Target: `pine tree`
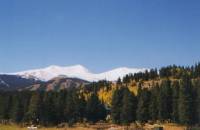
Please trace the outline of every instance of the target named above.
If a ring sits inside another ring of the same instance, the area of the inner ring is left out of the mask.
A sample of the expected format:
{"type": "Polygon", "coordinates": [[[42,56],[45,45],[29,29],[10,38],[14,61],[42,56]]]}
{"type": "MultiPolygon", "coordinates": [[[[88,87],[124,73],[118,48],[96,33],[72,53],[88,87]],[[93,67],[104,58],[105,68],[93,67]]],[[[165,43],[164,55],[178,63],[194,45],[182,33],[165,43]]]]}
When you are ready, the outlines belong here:
{"type": "Polygon", "coordinates": [[[24,107],[22,102],[23,100],[18,96],[16,96],[16,102],[14,107],[13,108],[13,118],[16,123],[19,123],[23,120],[24,116],[24,107]]]}
{"type": "Polygon", "coordinates": [[[150,116],[149,115],[149,108],[148,110],[149,106],[149,102],[150,102],[149,100],[150,94],[148,90],[146,89],[142,89],[140,93],[140,96],[137,98],[139,98],[138,100],[137,113],[136,111],[137,115],[137,120],[143,123],[143,122],[147,122],[150,116]]]}
{"type": "Polygon", "coordinates": [[[30,121],[28,116],[29,106],[30,108],[30,103],[33,92],[25,91],[23,92],[19,92],[19,93],[22,97],[21,96],[21,101],[23,105],[24,112],[24,116],[22,121],[25,122],[29,122],[30,121]]]}
{"type": "Polygon", "coordinates": [[[122,83],[121,78],[118,78],[117,83],[117,85],[122,85],[122,83]]]}
{"type": "Polygon", "coordinates": [[[130,81],[130,79],[129,75],[125,75],[127,76],[124,76],[123,81],[124,84],[126,84],[126,87],[130,81]]]}
{"type": "Polygon", "coordinates": [[[179,98],[179,120],[181,124],[190,125],[192,124],[192,115],[193,111],[192,104],[194,103],[192,103],[191,86],[192,88],[191,80],[187,77],[189,76],[184,76],[181,81],[180,87],[179,98]]]}
{"type": "Polygon", "coordinates": [[[66,106],[64,110],[65,119],[72,124],[77,120],[78,112],[77,101],[78,103],[78,95],[77,95],[75,90],[73,89],[69,91],[67,95],[66,102],[66,106]]]}
{"type": "Polygon", "coordinates": [[[27,111],[25,119],[26,120],[30,121],[35,124],[36,123],[38,123],[39,118],[40,120],[41,114],[41,108],[42,110],[41,102],[42,102],[40,98],[40,94],[38,92],[34,92],[30,100],[30,104],[28,109],[28,113],[27,111]]]}
{"type": "Polygon", "coordinates": [[[149,111],[150,116],[151,120],[156,121],[158,118],[158,99],[157,98],[159,94],[159,85],[157,84],[156,83],[155,87],[152,88],[150,92],[151,92],[150,100],[149,111]]]}
{"type": "Polygon", "coordinates": [[[164,80],[161,82],[160,93],[158,96],[158,107],[159,115],[159,119],[162,121],[166,120],[171,119],[172,109],[172,92],[170,82],[170,80],[166,79],[168,80],[164,80]]]}
{"type": "Polygon", "coordinates": [[[12,112],[13,102],[13,98],[12,94],[8,94],[5,98],[3,108],[3,119],[8,120],[11,118],[12,112]]]}
{"type": "Polygon", "coordinates": [[[194,120],[195,118],[194,123],[199,124],[200,124],[200,79],[196,79],[194,83],[194,89],[192,94],[193,96],[193,100],[195,100],[194,103],[194,114],[193,118],[194,120]]]}
{"type": "Polygon", "coordinates": [[[3,92],[0,92],[0,120],[4,120],[3,119],[4,105],[3,107],[4,103],[4,99],[3,92]]]}
{"type": "Polygon", "coordinates": [[[113,123],[119,124],[120,122],[120,117],[121,111],[122,103],[121,99],[123,98],[123,94],[120,88],[117,88],[113,93],[112,97],[111,108],[111,116],[113,123]]]}
{"type": "Polygon", "coordinates": [[[197,120],[198,118],[197,124],[200,124],[200,83],[197,90],[197,102],[196,100],[197,106],[196,108],[197,112],[197,120]]]}
{"type": "Polygon", "coordinates": [[[56,119],[57,119],[56,115],[56,111],[54,110],[56,110],[55,101],[54,92],[46,92],[44,95],[43,101],[42,116],[42,121],[44,125],[51,125],[56,124],[56,119]]]}
{"type": "Polygon", "coordinates": [[[78,116],[79,120],[78,118],[79,121],[83,121],[83,120],[86,116],[86,102],[85,98],[83,94],[79,94],[79,99],[78,97],[77,106],[78,116]]]}
{"type": "Polygon", "coordinates": [[[129,91],[127,87],[125,89],[124,87],[123,95],[122,104],[121,113],[120,117],[121,123],[126,124],[128,124],[136,120],[136,112],[137,104],[136,97],[129,91]]]}
{"type": "Polygon", "coordinates": [[[61,123],[65,121],[64,116],[64,111],[66,103],[66,97],[67,91],[62,90],[62,92],[61,90],[58,94],[57,92],[57,95],[55,103],[56,115],[57,119],[57,123],[61,123]]]}
{"type": "Polygon", "coordinates": [[[180,122],[179,121],[178,106],[179,101],[178,103],[179,95],[179,90],[180,86],[179,88],[179,83],[180,82],[176,81],[173,83],[172,92],[173,93],[172,96],[173,98],[172,103],[173,101],[172,106],[173,106],[172,111],[172,121],[176,123],[180,122]]]}
{"type": "Polygon", "coordinates": [[[86,116],[88,120],[95,123],[96,122],[100,120],[104,120],[106,116],[106,110],[104,105],[102,104],[98,98],[97,94],[93,93],[92,94],[88,101],[87,100],[86,110],[87,116],[86,116]]]}

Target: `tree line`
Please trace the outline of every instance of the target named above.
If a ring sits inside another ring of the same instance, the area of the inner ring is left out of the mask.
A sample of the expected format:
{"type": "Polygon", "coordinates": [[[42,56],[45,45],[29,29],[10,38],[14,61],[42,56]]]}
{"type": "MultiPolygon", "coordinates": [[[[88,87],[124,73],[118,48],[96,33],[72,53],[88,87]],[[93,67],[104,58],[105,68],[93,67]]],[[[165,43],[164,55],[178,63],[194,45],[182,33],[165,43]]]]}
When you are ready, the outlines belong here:
{"type": "Polygon", "coordinates": [[[200,79],[191,79],[187,76],[183,76],[180,80],[163,79],[160,84],[156,83],[150,88],[143,88],[139,86],[138,92],[137,96],[131,93],[126,86],[117,88],[113,94],[111,112],[111,116],[114,123],[125,124],[137,121],[144,123],[151,121],[155,122],[157,121],[164,122],[166,121],[186,125],[191,125],[200,124],[200,79]]]}
{"type": "Polygon", "coordinates": [[[135,80],[137,82],[141,80],[145,81],[150,80],[154,80],[160,78],[168,78],[170,77],[175,79],[179,79],[183,77],[186,73],[190,78],[196,78],[200,77],[200,63],[198,63],[194,65],[189,67],[180,66],[172,65],[165,67],[160,68],[159,70],[155,68],[155,69],[146,70],[145,72],[140,72],[133,74],[129,74],[125,76],[124,77],[122,80],[124,83],[128,83],[132,80],[135,80]]]}
{"type": "Polygon", "coordinates": [[[112,98],[112,103],[110,107],[105,105],[98,97],[97,93],[94,92],[86,99],[82,93],[78,89],[74,88],[69,89],[58,92],[30,92],[26,91],[18,92],[0,92],[0,117],[1,121],[10,121],[18,123],[23,123],[21,122],[48,125],[55,125],[64,122],[72,123],[85,121],[90,122],[96,122],[101,120],[105,121],[107,116],[110,115],[113,123],[122,124],[128,124],[132,122],[138,121],[144,123],[150,121],[168,121],[176,123],[188,125],[199,124],[200,122],[200,79],[191,79],[186,76],[181,79],[173,81],[169,79],[162,80],[160,84],[156,83],[152,88],[143,88],[139,86],[137,95],[135,95],[125,86],[118,86],[113,93],[112,98]]]}
{"type": "Polygon", "coordinates": [[[164,67],[157,71],[157,69],[152,69],[148,71],[137,73],[133,75],[132,74],[126,75],[123,79],[119,79],[116,84],[117,84],[116,88],[112,90],[112,82],[106,81],[101,81],[77,88],[70,88],[56,92],[57,91],[51,91],[47,92],[43,91],[0,91],[0,119],[2,123],[8,122],[23,123],[29,123],[45,125],[56,125],[65,122],[72,124],[78,122],[87,122],[110,121],[117,124],[128,124],[137,121],[143,123],[150,121],[154,122],[158,121],[162,122],[167,121],[187,125],[191,125],[200,124],[200,64],[196,64],[195,66],[189,67],[184,67],[172,66],[164,67]],[[102,88],[108,91],[113,91],[112,94],[111,105],[109,106],[101,99],[99,99],[98,92],[102,88]],[[138,89],[137,94],[135,94],[129,90],[129,83],[134,80],[138,83],[138,89]],[[152,82],[152,87],[146,88],[142,86],[142,82],[148,80],[152,82]]]}
{"type": "Polygon", "coordinates": [[[104,120],[107,114],[107,111],[103,103],[98,98],[97,94],[92,93],[88,99],[86,100],[80,92],[75,88],[70,88],[70,89],[57,92],[30,92],[26,91],[20,92],[0,92],[0,118],[2,122],[9,122],[7,121],[18,123],[36,124],[40,124],[45,126],[52,125],[56,125],[65,122],[72,124],[76,122],[82,122],[86,121],[91,122],[96,122],[100,120],[104,120]]]}

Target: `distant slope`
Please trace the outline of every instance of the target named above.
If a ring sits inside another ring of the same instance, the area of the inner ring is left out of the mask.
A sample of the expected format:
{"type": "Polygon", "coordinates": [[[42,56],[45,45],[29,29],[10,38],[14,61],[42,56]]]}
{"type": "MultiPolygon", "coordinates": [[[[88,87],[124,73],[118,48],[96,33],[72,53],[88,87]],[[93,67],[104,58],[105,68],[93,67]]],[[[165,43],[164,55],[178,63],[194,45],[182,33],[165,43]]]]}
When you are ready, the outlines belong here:
{"type": "Polygon", "coordinates": [[[65,89],[69,88],[74,87],[76,88],[82,86],[80,85],[84,85],[89,84],[89,82],[81,79],[75,78],[69,78],[61,77],[57,77],[53,79],[46,82],[35,84],[25,88],[25,90],[38,91],[38,90],[45,91],[52,91],[50,90],[56,91],[65,89]]]}
{"type": "Polygon", "coordinates": [[[93,73],[84,67],[80,65],[71,66],[67,67],[62,67],[53,65],[46,68],[40,69],[30,70],[21,72],[13,73],[13,74],[21,76],[27,78],[33,78],[39,79],[45,81],[47,81],[59,76],[62,75],[72,78],[76,78],[83,79],[89,81],[97,81],[107,79],[105,80],[113,81],[117,80],[120,76],[121,78],[127,74],[132,73],[143,72],[147,69],[141,68],[143,69],[131,68],[127,68],[125,67],[119,68],[109,71],[98,74],[93,73]]]}
{"type": "Polygon", "coordinates": [[[26,79],[28,78],[23,78],[19,76],[13,75],[0,75],[0,90],[16,90],[20,88],[24,88],[31,85],[38,83],[42,83],[42,81],[36,80],[32,78],[26,79]]]}

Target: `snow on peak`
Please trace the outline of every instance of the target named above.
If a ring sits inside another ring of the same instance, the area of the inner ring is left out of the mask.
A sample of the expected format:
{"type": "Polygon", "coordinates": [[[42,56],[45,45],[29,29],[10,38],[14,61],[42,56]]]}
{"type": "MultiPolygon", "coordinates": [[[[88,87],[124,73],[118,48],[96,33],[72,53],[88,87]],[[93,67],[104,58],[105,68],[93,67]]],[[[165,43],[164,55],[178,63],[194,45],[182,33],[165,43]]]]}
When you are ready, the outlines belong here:
{"type": "Polygon", "coordinates": [[[105,72],[97,74],[93,73],[91,73],[88,69],[81,65],[77,65],[65,67],[63,67],[55,65],[51,65],[51,66],[45,68],[39,69],[30,70],[21,72],[14,73],[14,74],[19,75],[25,78],[35,78],[46,81],[50,80],[61,75],[64,76],[74,78],[78,78],[90,81],[94,81],[103,80],[105,79],[111,81],[116,81],[119,77],[121,78],[127,74],[132,73],[143,72],[147,69],[141,68],[143,69],[137,68],[129,68],[125,67],[119,68],[105,72]]]}

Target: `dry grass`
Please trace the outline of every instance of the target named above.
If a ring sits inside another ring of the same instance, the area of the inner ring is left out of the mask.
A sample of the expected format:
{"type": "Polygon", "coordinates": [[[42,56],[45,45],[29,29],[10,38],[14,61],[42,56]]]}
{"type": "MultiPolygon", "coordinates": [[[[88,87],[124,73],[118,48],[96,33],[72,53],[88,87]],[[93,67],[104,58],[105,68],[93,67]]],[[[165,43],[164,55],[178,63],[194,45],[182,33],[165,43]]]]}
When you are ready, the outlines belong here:
{"type": "MultiPolygon", "coordinates": [[[[159,125],[157,126],[161,126],[164,127],[164,130],[185,130],[185,128],[186,127],[175,124],[171,123],[166,124],[159,125]]],[[[158,125],[155,125],[148,125],[148,124],[144,127],[147,129],[155,128],[153,127],[158,125]]]]}
{"type": "Polygon", "coordinates": [[[41,128],[38,130],[93,130],[95,129],[87,128],[80,127],[76,127],[74,128],[41,128]]]}
{"type": "Polygon", "coordinates": [[[0,125],[0,130],[26,130],[28,129],[17,127],[19,126],[9,125],[0,125]]]}
{"type": "MultiPolygon", "coordinates": [[[[83,127],[75,127],[71,128],[40,128],[37,130],[95,130],[95,129],[83,127]]],[[[184,129],[185,127],[174,124],[163,124],[165,125],[160,125],[164,127],[164,130],[186,130],[184,129]]],[[[16,125],[0,125],[0,130],[27,130],[27,128],[22,128],[16,125]]],[[[152,128],[154,127],[150,125],[146,125],[145,128],[148,129],[152,128]]]]}
{"type": "Polygon", "coordinates": [[[175,124],[168,124],[164,125],[164,130],[185,130],[186,127],[175,124]]]}
{"type": "MultiPolygon", "coordinates": [[[[95,129],[87,128],[79,127],[75,127],[73,128],[40,128],[37,130],[93,130],[95,129]]],[[[0,130],[29,130],[26,128],[22,128],[18,126],[14,125],[0,125],[0,130]]]]}

